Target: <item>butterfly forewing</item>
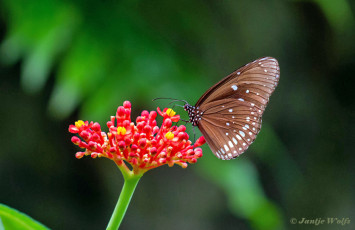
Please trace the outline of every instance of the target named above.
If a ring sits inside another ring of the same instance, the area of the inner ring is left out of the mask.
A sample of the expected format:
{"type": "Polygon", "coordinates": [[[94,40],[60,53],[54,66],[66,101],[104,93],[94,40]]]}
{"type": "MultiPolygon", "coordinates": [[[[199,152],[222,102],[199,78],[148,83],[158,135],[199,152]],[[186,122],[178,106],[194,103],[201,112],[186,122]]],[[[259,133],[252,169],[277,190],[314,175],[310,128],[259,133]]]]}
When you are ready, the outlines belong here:
{"type": "Polygon", "coordinates": [[[261,118],[267,104],[271,95],[278,83],[279,77],[279,67],[276,59],[270,57],[266,57],[254,61],[240,68],[219,82],[208,90],[199,100],[194,107],[199,113],[192,113],[190,119],[195,121],[195,123],[199,128],[213,152],[218,158],[226,160],[234,158],[243,153],[255,139],[261,127],[261,118]],[[198,114],[198,119],[195,115],[198,114]]]}

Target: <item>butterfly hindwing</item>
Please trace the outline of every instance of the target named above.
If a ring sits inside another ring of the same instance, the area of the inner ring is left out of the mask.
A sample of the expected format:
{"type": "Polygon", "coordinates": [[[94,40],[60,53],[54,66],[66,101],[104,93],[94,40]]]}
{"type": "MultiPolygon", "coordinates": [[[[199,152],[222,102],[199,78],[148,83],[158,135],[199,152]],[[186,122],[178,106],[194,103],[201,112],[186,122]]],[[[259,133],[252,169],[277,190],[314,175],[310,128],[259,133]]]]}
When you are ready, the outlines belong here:
{"type": "Polygon", "coordinates": [[[257,112],[257,108],[252,106],[247,102],[237,101],[230,99],[224,99],[223,105],[215,106],[211,106],[211,109],[206,110],[203,114],[202,118],[199,122],[198,126],[214,154],[219,158],[227,160],[237,157],[245,151],[255,139],[261,127],[261,115],[257,112]]]}

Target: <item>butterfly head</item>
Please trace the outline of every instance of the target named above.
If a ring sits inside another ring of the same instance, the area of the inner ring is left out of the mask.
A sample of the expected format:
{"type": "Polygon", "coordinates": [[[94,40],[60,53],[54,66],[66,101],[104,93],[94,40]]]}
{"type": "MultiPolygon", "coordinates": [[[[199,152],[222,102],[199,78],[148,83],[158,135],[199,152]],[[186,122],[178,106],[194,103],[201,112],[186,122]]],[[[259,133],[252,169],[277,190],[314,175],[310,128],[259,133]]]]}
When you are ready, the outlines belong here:
{"type": "Polygon", "coordinates": [[[199,107],[192,106],[189,104],[187,102],[184,106],[184,110],[188,112],[189,120],[189,122],[191,122],[193,126],[197,126],[199,121],[200,121],[203,113],[199,109],[199,107]]]}

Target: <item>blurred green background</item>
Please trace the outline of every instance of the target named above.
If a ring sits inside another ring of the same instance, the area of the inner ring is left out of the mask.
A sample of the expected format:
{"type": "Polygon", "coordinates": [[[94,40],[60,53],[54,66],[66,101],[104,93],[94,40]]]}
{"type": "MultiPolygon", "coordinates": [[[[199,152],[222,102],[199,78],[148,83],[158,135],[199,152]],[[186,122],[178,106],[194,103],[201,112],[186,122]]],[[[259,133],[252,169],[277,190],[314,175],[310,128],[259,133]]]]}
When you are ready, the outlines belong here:
{"type": "MultiPolygon", "coordinates": [[[[307,229],[355,229],[354,110],[355,42],[355,2],[349,0],[269,1],[251,0],[229,1],[210,0],[154,1],[101,1],[1,0],[0,5],[0,120],[0,202],[24,212],[53,229],[104,229],[109,220],[124,180],[112,161],[86,158],[78,160],[73,156],[79,149],[71,143],[67,126],[78,119],[98,121],[105,127],[105,123],[124,100],[132,101],[134,118],[144,109],[152,110],[168,106],[166,101],[151,102],[155,97],[170,97],[184,99],[194,104],[206,89],[240,66],[262,56],[273,56],[280,61],[281,79],[263,118],[263,127],[256,141],[246,153],[236,160],[222,161],[214,157],[207,146],[204,147],[204,158],[186,169],[162,167],[147,173],[139,184],[123,223],[121,229],[307,229]],[[328,218],[350,218],[350,225],[292,225],[289,218],[328,218]]],[[[187,114],[180,108],[175,109],[186,119],[187,114]]]]}

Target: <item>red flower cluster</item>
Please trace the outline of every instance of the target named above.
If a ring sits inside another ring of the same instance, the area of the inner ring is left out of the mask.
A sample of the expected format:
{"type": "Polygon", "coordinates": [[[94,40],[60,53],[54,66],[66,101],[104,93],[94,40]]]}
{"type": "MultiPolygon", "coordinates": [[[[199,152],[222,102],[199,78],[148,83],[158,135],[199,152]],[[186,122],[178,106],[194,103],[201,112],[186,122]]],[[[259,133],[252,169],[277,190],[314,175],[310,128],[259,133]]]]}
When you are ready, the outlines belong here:
{"type": "Polygon", "coordinates": [[[186,169],[188,163],[196,163],[197,159],[202,157],[202,149],[198,147],[204,144],[205,140],[203,136],[199,138],[193,146],[189,139],[189,135],[185,132],[186,128],[183,124],[178,127],[172,125],[172,122],[177,122],[181,118],[171,109],[164,109],[162,112],[158,107],[157,111],[163,118],[163,123],[160,129],[156,123],[157,112],[153,111],[144,111],[136,118],[136,126],[131,120],[131,103],[127,100],[117,109],[116,116],[112,116],[110,121],[106,123],[110,131],[107,134],[101,130],[101,126],[96,122],[95,123],[86,121],[84,122],[80,120],[69,126],[69,132],[80,135],[81,139],[76,136],[71,137],[72,142],[80,147],[85,149],[85,151],[76,153],[76,158],[81,158],[85,155],[90,155],[94,158],[99,157],[105,157],[114,160],[119,167],[129,170],[125,162],[131,165],[135,174],[143,173],[151,169],[167,164],[170,166],[177,164],[186,169]]]}

